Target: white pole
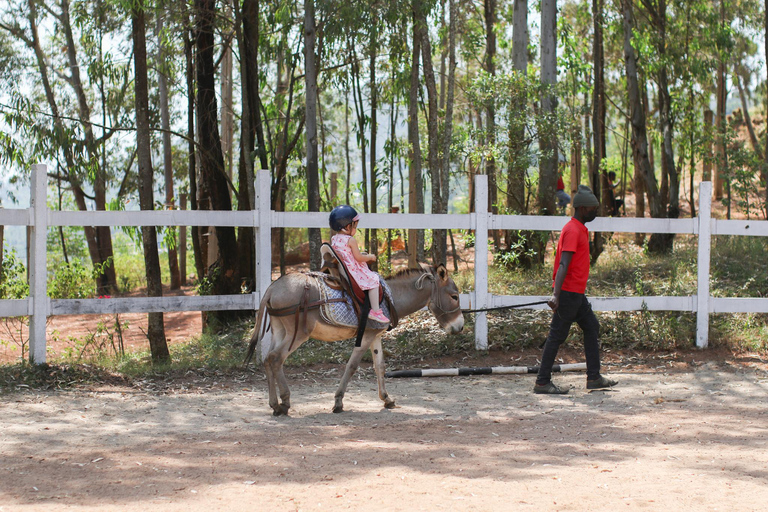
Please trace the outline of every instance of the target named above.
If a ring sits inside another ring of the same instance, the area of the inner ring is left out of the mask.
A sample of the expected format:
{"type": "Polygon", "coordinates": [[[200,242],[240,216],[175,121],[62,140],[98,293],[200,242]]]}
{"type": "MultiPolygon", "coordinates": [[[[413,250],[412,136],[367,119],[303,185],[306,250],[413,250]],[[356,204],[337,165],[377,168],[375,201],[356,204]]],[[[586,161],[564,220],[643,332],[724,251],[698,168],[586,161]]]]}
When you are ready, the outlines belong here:
{"type": "MultiPolygon", "coordinates": [[[[254,214],[258,221],[258,226],[256,238],[256,267],[255,308],[256,310],[271,282],[271,262],[272,258],[271,247],[272,214],[271,207],[270,174],[269,170],[260,170],[257,174],[255,190],[256,194],[255,203],[257,210],[254,214]]],[[[262,360],[265,358],[271,344],[271,331],[265,333],[261,342],[262,360]]],[[[259,331],[262,327],[256,324],[255,329],[259,331]]]]}
{"type": "Polygon", "coordinates": [[[268,170],[260,170],[257,174],[256,199],[258,221],[258,225],[256,245],[256,266],[258,301],[260,301],[271,282],[271,238],[272,218],[270,192],[270,176],[268,170]]]}
{"type": "MultiPolygon", "coordinates": [[[[487,175],[475,175],[475,264],[474,271],[475,289],[474,294],[475,300],[474,309],[488,308],[488,226],[489,222],[488,211],[488,184],[487,175]]],[[[475,345],[477,350],[488,350],[488,328],[486,312],[478,312],[475,316],[475,345]]]]}
{"type": "Polygon", "coordinates": [[[31,364],[42,364],[46,362],[46,324],[48,311],[47,282],[47,261],[46,248],[47,226],[47,165],[37,164],[32,166],[31,173],[30,226],[30,261],[28,261],[31,308],[30,327],[29,359],[31,364]]]}
{"type": "Polygon", "coordinates": [[[712,182],[706,181],[700,183],[699,198],[698,233],[697,287],[697,321],[696,344],[697,348],[706,348],[708,344],[708,339],[710,304],[710,272],[711,250],[711,206],[712,182]]]}

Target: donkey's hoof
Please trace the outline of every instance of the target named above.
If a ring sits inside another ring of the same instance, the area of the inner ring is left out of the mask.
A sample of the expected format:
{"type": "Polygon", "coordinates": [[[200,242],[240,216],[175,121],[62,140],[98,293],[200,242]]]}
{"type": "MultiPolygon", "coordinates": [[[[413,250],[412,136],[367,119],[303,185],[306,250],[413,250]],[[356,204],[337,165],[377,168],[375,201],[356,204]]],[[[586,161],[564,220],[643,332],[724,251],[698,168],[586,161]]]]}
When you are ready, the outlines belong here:
{"type": "Polygon", "coordinates": [[[394,400],[389,400],[384,403],[384,407],[387,409],[393,409],[397,406],[396,405],[394,400]]]}
{"type": "Polygon", "coordinates": [[[273,416],[284,416],[282,415],[288,416],[288,412],[289,408],[283,405],[280,406],[273,410],[273,416]]]}
{"type": "Polygon", "coordinates": [[[335,413],[340,413],[344,412],[343,405],[337,405],[333,407],[332,412],[335,413]]]}

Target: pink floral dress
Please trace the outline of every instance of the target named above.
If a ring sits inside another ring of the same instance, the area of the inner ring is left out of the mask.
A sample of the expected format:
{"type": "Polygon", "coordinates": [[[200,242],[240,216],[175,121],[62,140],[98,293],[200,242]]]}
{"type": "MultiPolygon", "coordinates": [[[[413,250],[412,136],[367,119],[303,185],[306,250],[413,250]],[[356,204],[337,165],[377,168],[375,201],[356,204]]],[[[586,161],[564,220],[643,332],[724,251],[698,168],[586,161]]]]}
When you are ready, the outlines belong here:
{"type": "Polygon", "coordinates": [[[339,258],[341,258],[348,271],[362,290],[369,290],[379,287],[379,275],[368,268],[367,264],[357,261],[352,253],[349,243],[351,236],[342,234],[335,234],[331,240],[331,246],[335,251],[339,258]]]}

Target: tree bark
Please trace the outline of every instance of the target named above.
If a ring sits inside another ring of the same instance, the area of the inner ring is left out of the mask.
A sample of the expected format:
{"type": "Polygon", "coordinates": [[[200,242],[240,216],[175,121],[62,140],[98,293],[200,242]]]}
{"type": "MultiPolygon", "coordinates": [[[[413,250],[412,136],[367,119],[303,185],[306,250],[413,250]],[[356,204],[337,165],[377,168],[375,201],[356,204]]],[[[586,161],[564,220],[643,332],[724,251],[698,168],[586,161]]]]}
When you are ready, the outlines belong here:
{"type": "Polygon", "coordinates": [[[538,198],[540,215],[553,215],[555,211],[555,194],[557,178],[557,137],[554,131],[553,122],[557,105],[557,99],[553,90],[557,83],[556,27],[557,11],[556,0],[542,0],[541,7],[541,72],[543,89],[541,99],[541,105],[542,115],[547,119],[539,134],[539,140],[541,152],[538,198]]]}
{"type": "MultiPolygon", "coordinates": [[[[725,114],[727,93],[726,92],[725,80],[726,68],[724,50],[719,48],[719,58],[717,72],[716,103],[716,107],[715,122],[717,133],[715,145],[715,172],[713,185],[715,201],[723,199],[723,180],[726,179],[725,158],[725,143],[726,121],[725,114]]],[[[721,28],[725,29],[725,0],[720,0],[720,16],[721,28]]]]}
{"type": "Polygon", "coordinates": [[[632,131],[631,145],[634,164],[636,170],[642,177],[649,201],[651,216],[655,218],[662,218],[664,213],[660,202],[657,182],[651,166],[648,154],[648,145],[646,119],[638,81],[637,60],[632,43],[632,32],[634,25],[634,16],[632,6],[632,0],[623,0],[624,50],[625,65],[632,131]]]}
{"type": "MultiPolygon", "coordinates": [[[[188,155],[187,159],[188,169],[188,176],[190,183],[189,197],[191,210],[198,210],[197,171],[195,137],[195,116],[196,112],[195,103],[195,68],[193,50],[193,35],[186,33],[184,44],[186,67],[187,113],[187,145],[188,155]]],[[[191,234],[196,275],[198,280],[202,279],[205,274],[205,269],[202,254],[200,231],[199,226],[191,226],[191,234]]]]}
{"type": "MultiPolygon", "coordinates": [[[[377,177],[378,173],[377,164],[377,137],[378,123],[377,119],[378,99],[376,77],[376,56],[378,51],[377,16],[374,14],[371,30],[371,38],[369,51],[370,93],[371,116],[370,139],[370,213],[377,213],[377,177]]],[[[374,255],[378,256],[378,242],[376,229],[368,229],[370,241],[369,252],[374,255]]],[[[378,270],[378,261],[376,260],[371,265],[371,270],[378,270]]]]}
{"type": "MultiPolygon", "coordinates": [[[[259,31],[259,0],[243,0],[241,12],[238,1],[234,2],[238,44],[240,52],[241,96],[242,110],[240,132],[240,150],[238,168],[238,210],[242,211],[255,209],[254,201],[255,195],[254,175],[255,171],[255,160],[258,154],[260,160],[265,153],[263,149],[256,150],[255,145],[260,124],[258,61],[259,31]]],[[[240,227],[238,231],[239,275],[248,285],[251,290],[255,282],[255,241],[252,227],[240,227]]],[[[266,160],[260,167],[266,169],[266,160]]]]}
{"type": "MultiPolygon", "coordinates": [[[[137,1],[132,4],[131,11],[135,74],[134,80],[136,112],[137,150],[139,169],[139,187],[140,205],[142,210],[153,210],[154,205],[153,190],[153,173],[151,157],[152,150],[150,133],[146,38],[145,33],[145,12],[143,2],[137,1]]],[[[147,296],[158,297],[162,296],[162,285],[160,275],[160,265],[157,244],[156,228],[152,226],[141,227],[147,285],[147,296]]],[[[148,329],[147,334],[150,346],[152,361],[156,363],[170,361],[170,356],[164,332],[163,313],[148,313],[148,329]]]]}
{"type": "Polygon", "coordinates": [[[441,213],[447,213],[448,209],[451,152],[453,125],[453,116],[456,78],[455,73],[457,64],[456,59],[456,36],[458,11],[456,5],[456,0],[449,0],[448,58],[447,97],[445,105],[445,117],[443,135],[443,145],[442,162],[440,174],[441,182],[441,193],[443,200],[441,213]]]}
{"type": "MultiPolygon", "coordinates": [[[[307,152],[306,159],[307,163],[308,197],[308,211],[315,212],[319,211],[320,201],[318,166],[317,117],[317,109],[318,93],[317,78],[318,74],[316,62],[315,45],[316,34],[314,0],[305,0],[305,17],[304,22],[305,64],[306,136],[307,152]]],[[[319,228],[309,228],[310,270],[319,270],[321,265],[320,247],[322,243],[321,234],[319,228]]]]}
{"type": "Polygon", "coordinates": [[[747,128],[752,148],[760,160],[764,160],[764,155],[756,135],[749,111],[747,101],[746,94],[738,70],[735,70],[733,77],[736,83],[740,98],[745,124],[747,128]]]}
{"type": "MultiPolygon", "coordinates": [[[[69,149],[64,149],[73,191],[78,209],[85,211],[87,207],[85,201],[85,194],[79,179],[75,177],[76,169],[84,167],[94,169],[93,180],[94,203],[97,210],[106,210],[106,170],[99,165],[98,145],[93,133],[91,119],[91,109],[80,76],[80,68],[70,20],[68,0],[62,0],[60,20],[67,44],[65,50],[70,69],[67,80],[74,90],[77,100],[78,113],[83,126],[84,144],[88,161],[83,163],[77,161],[78,157],[69,149]]],[[[90,255],[93,264],[102,266],[104,273],[97,278],[97,291],[101,294],[107,294],[118,291],[110,229],[107,225],[97,227],[84,227],[90,255]]],[[[77,145],[73,142],[65,141],[63,125],[58,117],[58,109],[48,77],[46,58],[41,48],[38,35],[36,0],[28,0],[29,13],[28,18],[33,39],[25,41],[35,52],[48,102],[54,116],[55,131],[59,133],[58,142],[62,144],[77,145]]]]}
{"type": "MultiPolygon", "coordinates": [[[[604,0],[593,0],[593,20],[594,34],[593,47],[594,75],[593,98],[593,114],[592,119],[593,125],[594,147],[591,181],[593,192],[600,200],[600,215],[604,216],[613,210],[612,195],[607,183],[607,175],[603,167],[603,160],[607,157],[606,142],[606,106],[604,68],[604,41],[603,37],[604,11],[604,0]]],[[[590,253],[591,263],[595,263],[603,250],[603,234],[595,231],[590,253]]]]}
{"type": "Polygon", "coordinates": [[[232,35],[230,27],[232,0],[221,0],[221,6],[219,10],[219,16],[225,19],[225,27],[221,34],[221,43],[222,47],[219,67],[221,106],[221,143],[225,166],[225,171],[231,182],[233,176],[234,156],[233,152],[234,132],[233,87],[233,68],[232,35]]]}
{"type": "MultiPolygon", "coordinates": [[[[672,102],[669,91],[668,71],[666,61],[667,34],[666,30],[667,18],[667,7],[666,0],[658,0],[656,7],[657,11],[651,15],[657,32],[657,50],[661,63],[658,76],[659,98],[659,125],[662,136],[662,176],[667,178],[668,188],[662,187],[660,194],[660,199],[663,210],[666,204],[666,218],[678,218],[680,213],[679,204],[679,175],[675,165],[673,145],[674,128],[672,114],[672,102]]],[[[674,234],[662,233],[654,233],[649,240],[649,251],[656,253],[668,253],[672,251],[674,239],[674,234]]]]}
{"type": "MultiPolygon", "coordinates": [[[[198,135],[200,147],[200,177],[210,199],[209,209],[227,211],[232,209],[229,187],[225,172],[224,160],[218,126],[218,113],[215,84],[214,47],[214,22],[216,18],[215,0],[195,0],[196,13],[197,83],[197,107],[198,135]]],[[[213,294],[230,294],[239,293],[240,289],[239,277],[237,273],[237,245],[234,227],[218,226],[215,231],[218,244],[218,254],[213,254],[214,265],[207,275],[211,281],[213,294]]],[[[207,316],[225,320],[233,317],[231,313],[217,312],[207,316]]]]}
{"type": "MultiPolygon", "coordinates": [[[[438,95],[432,61],[431,43],[427,26],[426,13],[421,9],[418,24],[420,35],[420,40],[428,107],[427,116],[428,142],[428,166],[431,179],[432,203],[432,213],[438,214],[447,213],[447,209],[442,195],[443,185],[442,167],[439,156],[438,121],[438,95]]],[[[433,230],[432,256],[434,265],[446,264],[446,230],[433,230]]]]}
{"type": "MultiPolygon", "coordinates": [[[[158,77],[158,86],[161,120],[163,148],[163,161],[165,188],[165,207],[171,210],[175,209],[171,136],[167,77],[165,70],[166,49],[163,44],[163,22],[165,15],[162,11],[157,17],[158,52],[156,57],[158,77]]],[[[176,246],[170,245],[168,249],[168,259],[170,279],[170,290],[178,290],[181,285],[181,279],[178,262],[176,246]]],[[[175,228],[167,228],[175,231],[175,228]]]]}
{"type": "MultiPolygon", "coordinates": [[[[484,8],[486,47],[484,63],[484,68],[487,74],[493,79],[496,75],[496,59],[497,47],[496,34],[497,0],[484,0],[484,8]]],[[[485,171],[488,177],[488,211],[494,214],[498,214],[498,198],[497,167],[495,159],[489,151],[486,160],[485,171]]],[[[493,147],[496,143],[496,126],[495,122],[496,112],[496,105],[494,99],[490,98],[487,103],[485,120],[486,140],[486,146],[493,147]]],[[[493,230],[491,233],[496,251],[500,250],[500,235],[499,230],[493,230]]]]}
{"type": "MultiPolygon", "coordinates": [[[[527,166],[527,159],[523,157],[526,150],[524,113],[526,100],[525,95],[515,91],[512,98],[510,107],[515,114],[510,115],[510,152],[507,185],[507,199],[506,204],[509,212],[519,214],[526,214],[525,201],[526,194],[525,185],[525,174],[527,166]]],[[[527,77],[529,35],[528,24],[528,0],[514,0],[513,23],[513,68],[519,77],[527,77]]],[[[509,248],[512,242],[509,238],[513,236],[510,231],[507,235],[507,247],[509,248]]]]}
{"type": "MultiPolygon", "coordinates": [[[[421,149],[419,139],[418,100],[420,84],[419,80],[420,44],[419,29],[418,25],[421,18],[419,14],[420,7],[420,0],[413,0],[412,9],[412,51],[408,111],[409,115],[408,122],[409,156],[409,213],[423,213],[423,186],[421,149]]],[[[424,248],[424,235],[422,230],[408,229],[408,238],[409,268],[417,268],[418,262],[423,260],[424,248]]]]}
{"type": "MultiPolygon", "coordinates": [[[[768,219],[768,137],[766,137],[766,144],[764,153],[765,161],[761,172],[763,184],[765,187],[765,202],[766,216],[768,219]]],[[[766,58],[768,61],[768,0],[765,0],[764,5],[764,24],[765,30],[764,34],[765,52],[766,58]]],[[[768,122],[768,101],[766,103],[767,109],[765,117],[768,122]]],[[[766,83],[768,83],[768,66],[766,66],[766,83]]]]}

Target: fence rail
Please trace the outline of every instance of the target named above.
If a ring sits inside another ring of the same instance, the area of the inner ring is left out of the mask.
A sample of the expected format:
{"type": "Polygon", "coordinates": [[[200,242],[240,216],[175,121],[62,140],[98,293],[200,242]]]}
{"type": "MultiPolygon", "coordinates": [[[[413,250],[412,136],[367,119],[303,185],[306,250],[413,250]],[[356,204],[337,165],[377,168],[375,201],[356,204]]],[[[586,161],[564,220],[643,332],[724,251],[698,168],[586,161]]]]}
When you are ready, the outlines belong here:
{"type": "MultiPolygon", "coordinates": [[[[261,297],[271,281],[271,228],[327,227],[327,214],[312,212],[277,212],[270,209],[270,179],[268,171],[258,171],[255,202],[259,209],[248,211],[53,211],[47,209],[47,166],[32,166],[30,209],[0,209],[0,225],[28,226],[30,234],[29,299],[0,301],[0,317],[30,316],[30,362],[41,363],[46,361],[46,320],[48,316],[72,314],[106,314],[136,312],[158,312],[257,309],[261,297]],[[50,299],[47,295],[47,269],[46,236],[48,227],[85,226],[221,226],[254,228],[256,248],[256,284],[254,293],[241,295],[183,296],[94,299],[50,299]]],[[[599,218],[589,225],[591,231],[692,234],[698,238],[697,294],[688,296],[594,297],[590,299],[595,311],[635,311],[642,310],[695,312],[697,316],[696,346],[704,349],[708,343],[709,315],[715,313],[747,313],[768,312],[768,298],[716,298],[710,296],[710,261],[711,239],[713,235],[768,236],[768,221],[721,220],[711,218],[711,182],[702,182],[699,191],[699,217],[687,219],[599,218]]],[[[512,230],[560,231],[567,221],[568,217],[500,215],[491,215],[487,208],[488,188],[486,175],[475,177],[475,214],[366,214],[364,227],[383,229],[462,229],[475,231],[475,290],[461,295],[462,309],[504,306],[545,299],[549,296],[525,296],[493,295],[488,292],[488,232],[495,229],[512,230]]],[[[475,326],[475,346],[483,351],[488,345],[487,313],[476,313],[475,326]]],[[[526,309],[547,309],[543,304],[526,309]]]]}

